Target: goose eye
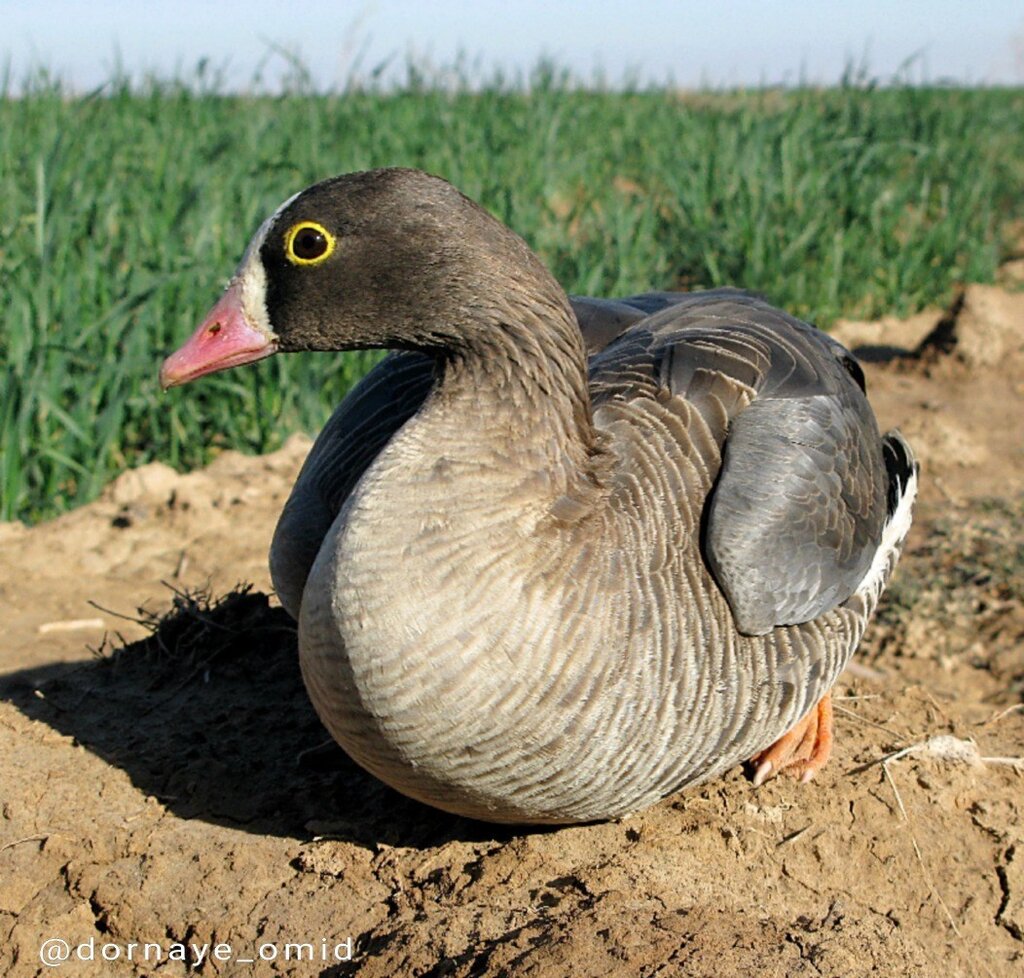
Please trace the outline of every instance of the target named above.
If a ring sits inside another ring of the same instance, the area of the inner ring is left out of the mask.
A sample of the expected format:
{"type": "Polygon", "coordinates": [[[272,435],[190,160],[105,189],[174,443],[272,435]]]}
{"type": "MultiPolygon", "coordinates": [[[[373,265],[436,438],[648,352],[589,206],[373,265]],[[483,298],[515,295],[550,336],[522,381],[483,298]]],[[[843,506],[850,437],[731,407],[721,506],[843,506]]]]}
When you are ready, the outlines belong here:
{"type": "Polygon", "coordinates": [[[335,238],[321,225],[315,222],[305,221],[293,225],[285,235],[285,253],[289,261],[297,265],[316,265],[327,259],[335,248],[335,238]]]}

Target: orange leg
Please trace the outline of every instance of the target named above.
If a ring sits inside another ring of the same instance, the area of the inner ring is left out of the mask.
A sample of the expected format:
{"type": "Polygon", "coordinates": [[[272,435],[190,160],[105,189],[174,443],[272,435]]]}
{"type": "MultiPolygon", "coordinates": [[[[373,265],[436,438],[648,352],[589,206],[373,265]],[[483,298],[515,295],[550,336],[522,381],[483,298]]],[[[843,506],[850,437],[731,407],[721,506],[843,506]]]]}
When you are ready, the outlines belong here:
{"type": "Polygon", "coordinates": [[[833,739],[832,727],[833,715],[830,692],[804,718],[772,745],[752,758],[751,762],[755,767],[754,784],[757,788],[770,777],[783,771],[805,783],[811,780],[827,762],[832,751],[833,739]]]}

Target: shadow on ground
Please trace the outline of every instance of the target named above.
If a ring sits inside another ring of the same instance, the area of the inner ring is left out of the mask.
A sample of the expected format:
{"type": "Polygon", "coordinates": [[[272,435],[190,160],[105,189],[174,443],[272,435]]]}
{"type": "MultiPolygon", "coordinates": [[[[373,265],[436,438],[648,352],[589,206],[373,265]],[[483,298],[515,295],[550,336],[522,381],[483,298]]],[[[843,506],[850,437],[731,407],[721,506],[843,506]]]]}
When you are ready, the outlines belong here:
{"type": "Polygon", "coordinates": [[[241,587],[213,604],[202,594],[177,594],[171,614],[150,620],[151,636],[85,663],[53,664],[0,676],[0,695],[28,716],[72,738],[110,764],[123,769],[138,788],[181,817],[229,825],[255,833],[298,838],[329,836],[373,848],[380,844],[416,848],[434,846],[453,839],[494,838],[505,830],[438,812],[399,795],[362,770],[328,736],[305,693],[298,665],[295,624],[283,609],[270,607],[267,596],[241,587]]]}

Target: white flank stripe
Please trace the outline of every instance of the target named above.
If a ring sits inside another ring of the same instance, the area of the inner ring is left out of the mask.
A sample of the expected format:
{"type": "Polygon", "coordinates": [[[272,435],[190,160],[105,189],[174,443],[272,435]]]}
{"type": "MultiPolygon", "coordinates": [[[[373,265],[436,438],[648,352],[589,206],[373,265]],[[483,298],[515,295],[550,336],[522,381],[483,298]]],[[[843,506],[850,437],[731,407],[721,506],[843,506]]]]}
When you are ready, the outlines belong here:
{"type": "Polygon", "coordinates": [[[913,471],[903,490],[896,510],[883,529],[882,539],[876,552],[871,566],[857,589],[858,593],[869,591],[879,592],[884,585],[889,562],[895,550],[899,548],[909,531],[911,525],[913,505],[918,487],[917,472],[913,471]]]}

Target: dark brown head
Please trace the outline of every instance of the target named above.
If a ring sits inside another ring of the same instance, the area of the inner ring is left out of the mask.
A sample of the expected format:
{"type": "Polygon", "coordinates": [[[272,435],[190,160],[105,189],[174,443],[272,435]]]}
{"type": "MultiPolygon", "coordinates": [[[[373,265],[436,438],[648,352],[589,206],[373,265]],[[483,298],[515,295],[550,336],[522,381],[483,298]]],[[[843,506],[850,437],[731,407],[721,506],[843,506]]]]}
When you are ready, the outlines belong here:
{"type": "Polygon", "coordinates": [[[544,292],[561,292],[523,241],[445,181],[414,169],[385,169],[344,175],[318,183],[287,201],[258,229],[225,293],[186,345],[166,361],[160,374],[163,387],[175,386],[216,370],[256,360],[278,351],[384,348],[436,351],[459,349],[489,319],[486,308],[518,281],[530,279],[544,292]]]}

